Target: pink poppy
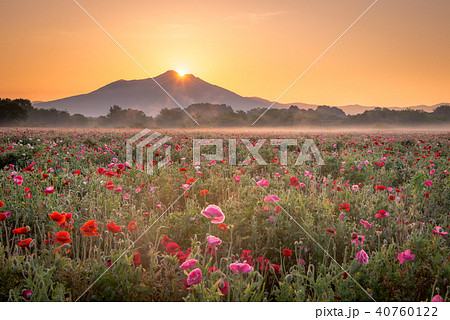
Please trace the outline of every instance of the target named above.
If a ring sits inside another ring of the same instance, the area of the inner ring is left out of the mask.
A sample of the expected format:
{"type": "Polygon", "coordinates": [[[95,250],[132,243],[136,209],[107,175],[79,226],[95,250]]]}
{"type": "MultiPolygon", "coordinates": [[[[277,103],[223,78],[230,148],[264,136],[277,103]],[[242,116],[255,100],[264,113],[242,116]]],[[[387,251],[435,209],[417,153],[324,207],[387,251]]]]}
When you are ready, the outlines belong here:
{"type": "Polygon", "coordinates": [[[245,260],[243,263],[236,263],[230,264],[230,268],[233,272],[237,274],[242,273],[248,273],[252,271],[253,271],[253,267],[249,265],[245,260]]]}
{"type": "Polygon", "coordinates": [[[266,196],[264,199],[265,202],[270,202],[274,203],[279,201],[281,199],[276,195],[268,195],[270,196],[266,196]]]}
{"type": "Polygon", "coordinates": [[[128,200],[130,198],[130,194],[126,193],[123,195],[124,200],[125,199],[128,200]]]}
{"type": "Polygon", "coordinates": [[[195,269],[190,272],[186,281],[189,286],[191,286],[200,283],[202,280],[202,273],[200,269],[198,268],[196,269],[195,269]]]}
{"type": "Polygon", "coordinates": [[[439,295],[435,295],[432,299],[431,302],[443,302],[443,298],[439,295]]]}
{"type": "Polygon", "coordinates": [[[222,223],[225,219],[225,216],[222,211],[221,208],[215,205],[208,205],[205,210],[204,210],[200,213],[203,213],[201,214],[208,218],[211,218],[211,223],[216,224],[222,223]]]}
{"type": "Polygon", "coordinates": [[[435,229],[432,230],[432,233],[437,234],[441,236],[446,237],[448,234],[448,232],[444,232],[442,228],[440,226],[436,226],[435,229]]]}
{"type": "Polygon", "coordinates": [[[191,259],[184,262],[184,263],[180,265],[180,268],[184,270],[190,269],[194,267],[196,266],[194,265],[196,265],[198,261],[195,259],[191,259]]]}
{"type": "Polygon", "coordinates": [[[356,256],[357,256],[357,259],[359,263],[364,264],[368,264],[369,260],[369,258],[367,254],[364,250],[362,250],[358,252],[356,256]]]}
{"type": "Polygon", "coordinates": [[[260,187],[267,187],[269,186],[269,182],[266,180],[261,180],[257,182],[257,185],[260,187]]]}
{"type": "Polygon", "coordinates": [[[411,254],[410,250],[407,250],[398,254],[398,258],[400,262],[400,263],[404,263],[406,259],[411,261],[415,259],[415,255],[413,254],[411,254]]]}
{"type": "Polygon", "coordinates": [[[425,185],[431,187],[429,186],[433,186],[433,185],[432,181],[427,180],[425,183],[425,185]]]}
{"type": "Polygon", "coordinates": [[[16,175],[14,178],[14,183],[18,184],[16,185],[20,185],[23,183],[23,179],[22,176],[16,175]]]}
{"type": "Polygon", "coordinates": [[[216,245],[220,245],[222,242],[222,240],[216,237],[212,236],[208,236],[207,239],[207,240],[210,246],[211,245],[216,246],[216,245]]]}
{"type": "Polygon", "coordinates": [[[236,182],[240,182],[241,180],[242,179],[238,176],[234,177],[233,177],[235,181],[236,182]]]}
{"type": "Polygon", "coordinates": [[[44,193],[48,194],[52,194],[55,190],[54,190],[53,186],[51,186],[47,187],[44,191],[44,193]]]}
{"type": "Polygon", "coordinates": [[[371,224],[368,222],[362,219],[361,218],[360,223],[362,223],[367,229],[371,228],[372,224],[371,224]]]}

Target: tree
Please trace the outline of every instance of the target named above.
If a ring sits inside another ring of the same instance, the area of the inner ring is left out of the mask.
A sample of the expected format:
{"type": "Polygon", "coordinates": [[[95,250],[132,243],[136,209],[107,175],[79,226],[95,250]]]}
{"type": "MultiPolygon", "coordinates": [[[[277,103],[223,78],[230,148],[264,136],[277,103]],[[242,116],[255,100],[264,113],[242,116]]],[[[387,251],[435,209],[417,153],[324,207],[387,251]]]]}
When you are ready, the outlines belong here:
{"type": "Polygon", "coordinates": [[[0,99],[0,124],[6,125],[26,120],[28,116],[28,110],[18,102],[15,100],[13,101],[9,99],[0,99]]]}

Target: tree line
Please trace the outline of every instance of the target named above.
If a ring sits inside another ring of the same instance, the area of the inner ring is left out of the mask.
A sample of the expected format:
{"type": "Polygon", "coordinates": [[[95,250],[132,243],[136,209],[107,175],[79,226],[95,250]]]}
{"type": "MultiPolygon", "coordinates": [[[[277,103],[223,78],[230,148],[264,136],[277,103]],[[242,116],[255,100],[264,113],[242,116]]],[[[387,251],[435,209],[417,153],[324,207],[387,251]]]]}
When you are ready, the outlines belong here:
{"type": "MultiPolygon", "coordinates": [[[[255,108],[248,111],[234,111],[231,106],[205,103],[191,105],[184,110],[178,108],[170,109],[164,108],[155,116],[148,116],[142,111],[129,108],[124,109],[117,105],[111,106],[107,115],[96,117],[87,117],[81,114],[70,114],[66,111],[50,109],[35,108],[28,99],[0,99],[0,126],[70,127],[83,127],[126,128],[130,127],[141,128],[145,127],[154,128],[187,127],[196,126],[190,115],[201,125],[211,127],[246,127],[252,124],[265,110],[264,108],[255,108]]],[[[407,126],[446,125],[450,124],[450,106],[446,105],[439,106],[432,112],[411,109],[395,110],[384,108],[377,108],[354,115],[346,115],[343,110],[336,107],[320,106],[315,109],[301,109],[294,105],[286,109],[270,109],[256,122],[255,126],[282,127],[290,126],[315,127],[322,127],[373,126],[407,126]]]]}

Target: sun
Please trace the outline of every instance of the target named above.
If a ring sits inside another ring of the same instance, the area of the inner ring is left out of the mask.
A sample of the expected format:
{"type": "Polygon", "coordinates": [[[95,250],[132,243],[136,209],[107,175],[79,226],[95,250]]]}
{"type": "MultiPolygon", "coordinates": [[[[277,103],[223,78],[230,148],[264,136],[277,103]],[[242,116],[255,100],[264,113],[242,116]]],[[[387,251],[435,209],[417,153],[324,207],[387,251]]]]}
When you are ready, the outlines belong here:
{"type": "Polygon", "coordinates": [[[176,71],[180,77],[182,77],[186,74],[185,70],[181,69],[180,69],[176,70],[176,71]]]}

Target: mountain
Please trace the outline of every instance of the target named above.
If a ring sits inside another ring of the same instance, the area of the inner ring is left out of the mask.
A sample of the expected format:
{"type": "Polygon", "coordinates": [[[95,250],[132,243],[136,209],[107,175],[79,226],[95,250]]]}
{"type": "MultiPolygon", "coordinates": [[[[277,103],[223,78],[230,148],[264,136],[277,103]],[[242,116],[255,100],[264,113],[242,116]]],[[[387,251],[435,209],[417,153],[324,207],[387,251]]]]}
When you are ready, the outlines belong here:
{"type": "MultiPolygon", "coordinates": [[[[72,114],[78,113],[90,116],[106,115],[110,107],[115,104],[123,108],[131,108],[144,111],[148,115],[157,115],[162,108],[173,108],[178,106],[158,85],[152,78],[138,80],[120,80],[109,84],[90,93],[70,97],[47,102],[33,104],[40,108],[55,108],[59,110],[66,110],[72,114]]],[[[267,108],[272,103],[268,100],[243,97],[230,91],[207,82],[191,74],[187,74],[181,77],[176,71],[170,70],[154,78],[183,108],[196,103],[226,104],[232,106],[234,110],[248,110],[257,107],[267,108]]],[[[277,107],[282,108],[282,104],[276,104],[277,107]]]]}
{"type": "MultiPolygon", "coordinates": [[[[131,108],[144,111],[148,115],[157,115],[162,108],[174,108],[179,106],[158,86],[157,81],[184,109],[193,104],[204,103],[229,105],[235,110],[248,110],[254,108],[266,108],[272,105],[271,101],[257,97],[243,97],[231,91],[209,83],[191,74],[180,76],[176,71],[170,70],[153,78],[134,80],[118,80],[89,93],[46,102],[33,102],[34,106],[39,108],[65,110],[72,114],[82,114],[88,116],[98,116],[107,114],[111,106],[118,105],[124,109],[131,108]]],[[[357,114],[375,108],[355,105],[339,106],[346,114],[357,114]]],[[[272,108],[287,108],[294,104],[302,109],[316,109],[319,105],[300,103],[291,103],[287,104],[275,103],[272,108]]],[[[428,111],[433,110],[441,104],[433,106],[416,106],[412,108],[428,111]]]]}

